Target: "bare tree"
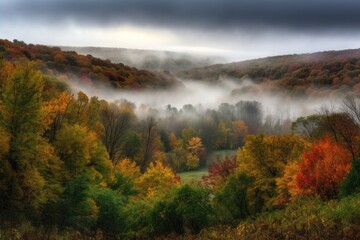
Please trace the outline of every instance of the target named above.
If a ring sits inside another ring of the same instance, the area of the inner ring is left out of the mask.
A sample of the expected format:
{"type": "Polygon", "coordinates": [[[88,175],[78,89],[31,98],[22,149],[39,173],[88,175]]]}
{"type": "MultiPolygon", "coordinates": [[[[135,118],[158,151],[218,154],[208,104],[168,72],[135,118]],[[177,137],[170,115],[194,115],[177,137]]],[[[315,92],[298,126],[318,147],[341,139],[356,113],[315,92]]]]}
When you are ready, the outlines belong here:
{"type": "Polygon", "coordinates": [[[156,122],[153,117],[148,117],[143,123],[142,131],[143,151],[143,157],[141,160],[140,165],[139,163],[141,172],[145,172],[145,171],[148,166],[154,159],[154,154],[157,149],[158,151],[158,145],[157,141],[158,139],[158,135],[156,127],[156,122]]]}
{"type": "Polygon", "coordinates": [[[107,104],[103,106],[100,112],[100,118],[102,123],[104,127],[103,143],[107,149],[110,159],[114,162],[118,161],[123,157],[122,154],[123,148],[127,140],[127,136],[131,125],[131,123],[134,118],[133,112],[128,109],[121,109],[118,105],[114,104],[107,104]]]}

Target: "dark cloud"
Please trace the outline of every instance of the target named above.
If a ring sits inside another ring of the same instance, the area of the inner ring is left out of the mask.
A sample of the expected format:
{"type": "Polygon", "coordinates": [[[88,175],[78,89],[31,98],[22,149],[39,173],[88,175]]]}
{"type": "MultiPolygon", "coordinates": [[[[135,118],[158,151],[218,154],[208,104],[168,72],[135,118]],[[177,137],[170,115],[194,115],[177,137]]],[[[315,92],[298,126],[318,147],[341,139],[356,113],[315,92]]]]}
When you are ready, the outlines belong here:
{"type": "Polygon", "coordinates": [[[343,29],[347,30],[356,29],[360,26],[360,1],[354,0],[236,0],[76,0],[16,0],[3,4],[1,12],[2,16],[16,18],[21,17],[26,19],[53,22],[60,22],[64,20],[72,20],[78,23],[89,24],[109,25],[130,24],[170,27],[178,26],[188,28],[194,27],[222,29],[242,27],[279,28],[309,31],[343,29]]]}

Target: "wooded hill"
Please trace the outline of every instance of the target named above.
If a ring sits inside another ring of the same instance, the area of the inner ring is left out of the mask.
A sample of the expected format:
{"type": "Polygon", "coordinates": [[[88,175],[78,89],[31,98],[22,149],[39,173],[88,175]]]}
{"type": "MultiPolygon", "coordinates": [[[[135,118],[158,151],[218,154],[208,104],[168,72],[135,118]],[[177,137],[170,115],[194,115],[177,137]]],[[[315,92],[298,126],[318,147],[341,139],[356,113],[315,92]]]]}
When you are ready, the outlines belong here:
{"type": "Polygon", "coordinates": [[[43,73],[47,75],[52,75],[61,78],[73,81],[80,81],[78,83],[96,86],[100,84],[110,85],[116,88],[123,89],[138,89],[142,88],[151,89],[155,89],[168,88],[182,85],[171,75],[164,72],[154,72],[133,68],[120,63],[114,64],[108,60],[104,60],[88,55],[80,55],[73,51],[63,51],[58,47],[50,47],[42,45],[25,44],[24,42],[15,40],[13,42],[0,39],[0,59],[4,59],[10,61],[25,61],[29,60],[38,62],[43,73]]]}
{"type": "Polygon", "coordinates": [[[179,72],[178,76],[187,79],[201,80],[216,83],[224,79],[231,79],[237,82],[241,82],[245,79],[250,79],[255,83],[270,90],[289,90],[291,94],[300,95],[327,95],[331,94],[335,96],[339,94],[352,92],[359,95],[360,89],[360,49],[355,50],[331,51],[308,54],[278,56],[225,64],[219,64],[191,70],[179,72]]]}

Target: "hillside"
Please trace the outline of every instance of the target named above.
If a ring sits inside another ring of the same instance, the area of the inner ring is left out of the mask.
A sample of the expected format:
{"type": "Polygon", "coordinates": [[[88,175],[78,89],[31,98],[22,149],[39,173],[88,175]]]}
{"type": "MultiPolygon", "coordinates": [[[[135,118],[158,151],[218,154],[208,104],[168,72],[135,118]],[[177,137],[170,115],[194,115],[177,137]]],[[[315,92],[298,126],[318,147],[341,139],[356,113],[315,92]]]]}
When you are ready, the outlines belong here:
{"type": "Polygon", "coordinates": [[[337,94],[352,92],[356,93],[360,93],[360,49],[355,50],[349,50],[321,52],[311,54],[293,55],[278,56],[227,64],[221,64],[179,72],[177,76],[188,79],[207,81],[212,83],[216,83],[223,79],[231,79],[237,82],[240,82],[245,79],[250,79],[256,84],[271,90],[288,90],[292,94],[298,95],[337,94]]]}
{"type": "Polygon", "coordinates": [[[225,60],[220,57],[212,56],[205,56],[181,53],[166,51],[143,50],[119,48],[88,47],[61,47],[62,50],[67,51],[74,51],[80,54],[84,54],[85,55],[90,54],[93,56],[103,59],[108,59],[115,63],[121,63],[141,69],[153,71],[180,71],[207,66],[222,62],[225,60]]]}
{"type": "Polygon", "coordinates": [[[41,65],[41,69],[44,74],[51,75],[85,84],[96,86],[100,85],[110,85],[119,89],[141,89],[139,88],[154,89],[168,88],[182,85],[171,74],[164,72],[153,72],[145,70],[139,70],[133,67],[130,67],[120,63],[115,64],[108,60],[104,60],[88,55],[80,55],[73,51],[63,51],[57,47],[50,47],[41,45],[25,44],[24,42],[15,40],[13,42],[6,40],[0,40],[0,58],[13,62],[14,61],[26,60],[37,61],[41,65]]]}

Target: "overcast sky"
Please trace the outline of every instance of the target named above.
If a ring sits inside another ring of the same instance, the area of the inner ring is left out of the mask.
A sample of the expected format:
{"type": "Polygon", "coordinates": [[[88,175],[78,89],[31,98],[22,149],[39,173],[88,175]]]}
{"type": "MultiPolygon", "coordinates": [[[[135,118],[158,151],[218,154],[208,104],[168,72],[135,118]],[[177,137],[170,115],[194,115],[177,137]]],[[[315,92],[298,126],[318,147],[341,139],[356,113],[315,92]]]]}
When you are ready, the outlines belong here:
{"type": "Polygon", "coordinates": [[[36,43],[54,45],[81,46],[98,46],[197,52],[203,54],[227,56],[233,61],[290,53],[303,53],[316,51],[355,48],[360,48],[360,1],[356,0],[201,0],[0,0],[0,38],[23,40],[28,43],[36,43]]]}

